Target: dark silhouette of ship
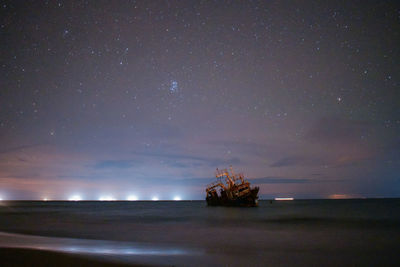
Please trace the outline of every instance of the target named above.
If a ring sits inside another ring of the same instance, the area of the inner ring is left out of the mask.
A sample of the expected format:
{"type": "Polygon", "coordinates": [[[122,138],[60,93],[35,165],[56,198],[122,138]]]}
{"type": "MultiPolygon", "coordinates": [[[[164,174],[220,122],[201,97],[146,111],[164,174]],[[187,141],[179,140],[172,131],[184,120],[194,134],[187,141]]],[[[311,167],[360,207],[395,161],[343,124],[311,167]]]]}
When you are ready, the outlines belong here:
{"type": "Polygon", "coordinates": [[[244,178],[243,174],[239,174],[235,175],[233,171],[232,167],[230,167],[230,173],[227,169],[219,170],[217,167],[216,174],[217,181],[214,182],[208,185],[206,189],[207,196],[206,197],[207,204],[210,206],[236,206],[251,207],[258,206],[258,195],[259,187],[250,187],[250,183],[246,180],[244,178]],[[222,183],[224,178],[226,184],[222,183]]]}

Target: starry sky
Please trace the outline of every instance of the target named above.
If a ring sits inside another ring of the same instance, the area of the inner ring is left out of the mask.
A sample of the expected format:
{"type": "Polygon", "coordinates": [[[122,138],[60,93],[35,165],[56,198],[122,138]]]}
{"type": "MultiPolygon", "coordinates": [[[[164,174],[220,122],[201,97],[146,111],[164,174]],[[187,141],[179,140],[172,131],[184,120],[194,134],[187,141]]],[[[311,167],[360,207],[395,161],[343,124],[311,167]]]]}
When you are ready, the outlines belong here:
{"type": "Polygon", "coordinates": [[[121,200],[131,195],[141,199],[172,199],[178,196],[183,199],[205,199],[205,185],[213,181],[215,168],[225,168],[232,164],[236,172],[243,172],[253,184],[260,186],[260,197],[266,199],[276,197],[315,198],[367,197],[400,197],[400,3],[393,1],[2,1],[0,20],[0,199],[67,199],[74,194],[86,200],[107,196],[121,200]]]}

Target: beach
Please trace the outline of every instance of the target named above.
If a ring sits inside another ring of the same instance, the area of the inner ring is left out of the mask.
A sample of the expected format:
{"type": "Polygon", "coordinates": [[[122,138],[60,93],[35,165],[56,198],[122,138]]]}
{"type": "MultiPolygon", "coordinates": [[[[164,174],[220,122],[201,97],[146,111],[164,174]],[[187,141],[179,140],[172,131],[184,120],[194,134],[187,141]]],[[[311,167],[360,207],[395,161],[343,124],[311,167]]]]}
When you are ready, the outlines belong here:
{"type": "Polygon", "coordinates": [[[261,201],[258,208],[239,208],[207,207],[204,201],[134,202],[117,201],[107,202],[53,202],[3,201],[0,207],[0,243],[2,259],[6,266],[28,266],[33,262],[38,261],[45,266],[47,261],[52,265],[57,262],[64,264],[76,262],[79,266],[95,266],[101,264],[125,265],[176,266],[215,266],[334,266],[375,265],[396,266],[400,261],[399,251],[400,229],[400,199],[367,199],[365,200],[298,200],[277,202],[261,201]]]}
{"type": "MultiPolygon", "coordinates": [[[[80,266],[84,267],[89,266],[102,266],[108,267],[116,266],[114,267],[132,266],[136,266],[131,264],[127,264],[119,263],[115,261],[111,261],[104,259],[93,258],[86,256],[78,255],[67,253],[53,252],[49,251],[32,249],[10,248],[0,248],[0,257],[2,262],[2,266],[58,266],[62,267],[73,266],[80,266]]],[[[136,265],[141,266],[143,265],[136,265]]]]}

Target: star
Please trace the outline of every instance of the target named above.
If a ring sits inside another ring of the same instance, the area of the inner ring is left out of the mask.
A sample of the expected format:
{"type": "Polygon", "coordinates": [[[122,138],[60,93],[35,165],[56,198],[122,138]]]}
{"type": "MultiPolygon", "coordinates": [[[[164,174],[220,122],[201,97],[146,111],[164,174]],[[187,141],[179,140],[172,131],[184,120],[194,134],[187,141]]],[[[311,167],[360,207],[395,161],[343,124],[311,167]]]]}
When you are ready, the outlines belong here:
{"type": "Polygon", "coordinates": [[[172,93],[176,93],[178,90],[178,82],[176,81],[172,81],[170,86],[169,91],[172,93]]]}

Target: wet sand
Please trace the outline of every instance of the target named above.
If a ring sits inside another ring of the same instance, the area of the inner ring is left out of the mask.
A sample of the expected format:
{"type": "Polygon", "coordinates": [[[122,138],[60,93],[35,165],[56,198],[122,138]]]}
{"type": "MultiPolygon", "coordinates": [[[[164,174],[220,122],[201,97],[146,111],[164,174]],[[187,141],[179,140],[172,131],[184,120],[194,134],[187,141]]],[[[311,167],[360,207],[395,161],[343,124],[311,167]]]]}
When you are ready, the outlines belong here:
{"type": "Polygon", "coordinates": [[[133,264],[129,264],[112,261],[108,259],[101,259],[97,256],[96,258],[77,254],[73,254],[50,251],[33,249],[19,248],[0,248],[0,252],[1,266],[7,267],[12,266],[56,266],[61,267],[80,266],[84,267],[89,266],[121,267],[128,266],[143,266],[145,265],[133,264]]]}
{"type": "MultiPolygon", "coordinates": [[[[284,241],[285,248],[271,246],[260,249],[251,248],[239,249],[233,246],[227,247],[220,246],[219,250],[211,249],[202,254],[181,254],[161,253],[155,247],[149,251],[132,246],[130,250],[126,250],[127,242],[120,242],[100,240],[88,240],[25,235],[0,232],[0,266],[398,266],[400,259],[398,252],[398,245],[395,245],[397,238],[393,236],[391,244],[388,248],[386,241],[383,245],[379,240],[360,240],[365,246],[358,245],[357,248],[350,248],[341,243],[339,237],[332,243],[332,237],[327,240],[331,245],[327,247],[320,242],[327,235],[309,237],[315,245],[300,243],[288,247],[288,240],[284,241]]],[[[287,237],[291,240],[305,240],[306,236],[297,234],[295,238],[287,237]]],[[[276,239],[271,241],[273,245],[277,245],[276,239]]],[[[382,236],[381,239],[389,239],[388,236],[382,236]]],[[[353,247],[355,242],[350,242],[349,246],[353,247]]],[[[361,236],[354,236],[358,239],[361,236]]]]}
{"type": "Polygon", "coordinates": [[[131,242],[124,242],[101,240],[85,239],[50,237],[0,232],[0,266],[72,266],[75,264],[78,266],[175,266],[178,262],[180,266],[185,266],[186,258],[178,259],[187,252],[166,247],[159,247],[150,245],[144,246],[131,242]]]}

